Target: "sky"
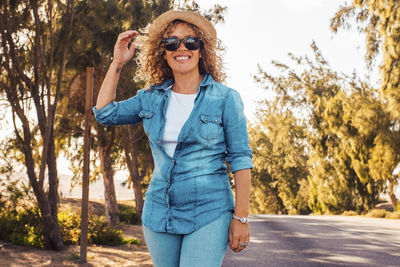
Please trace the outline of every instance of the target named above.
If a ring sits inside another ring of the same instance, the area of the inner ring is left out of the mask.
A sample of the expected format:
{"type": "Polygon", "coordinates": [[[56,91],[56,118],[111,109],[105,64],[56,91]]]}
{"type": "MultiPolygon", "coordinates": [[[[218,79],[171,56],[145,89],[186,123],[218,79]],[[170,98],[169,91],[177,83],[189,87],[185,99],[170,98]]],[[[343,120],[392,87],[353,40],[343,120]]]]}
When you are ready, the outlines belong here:
{"type": "MultiPolygon", "coordinates": [[[[255,122],[255,113],[257,106],[257,100],[265,99],[270,94],[254,82],[253,76],[258,73],[258,64],[269,74],[277,73],[270,61],[276,60],[291,65],[288,55],[289,51],[296,56],[313,55],[310,44],[315,41],[332,68],[337,71],[350,75],[355,71],[362,77],[368,78],[368,72],[365,67],[364,57],[365,53],[365,44],[364,37],[354,30],[342,30],[335,34],[329,28],[330,20],[339,9],[347,1],[339,0],[222,0],[217,1],[207,0],[197,0],[201,9],[207,10],[216,4],[228,7],[224,17],[226,22],[216,25],[217,34],[226,50],[223,58],[228,77],[225,83],[240,92],[244,104],[246,116],[250,122],[255,122]]],[[[376,82],[376,78],[371,78],[370,82],[376,82]]]]}

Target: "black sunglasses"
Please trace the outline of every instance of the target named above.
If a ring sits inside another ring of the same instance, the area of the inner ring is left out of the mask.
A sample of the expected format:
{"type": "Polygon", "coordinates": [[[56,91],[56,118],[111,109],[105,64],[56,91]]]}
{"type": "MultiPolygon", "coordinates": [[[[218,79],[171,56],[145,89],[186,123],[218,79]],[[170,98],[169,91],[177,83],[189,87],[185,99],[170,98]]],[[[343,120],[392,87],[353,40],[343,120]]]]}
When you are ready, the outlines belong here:
{"type": "Polygon", "coordinates": [[[163,43],[166,50],[171,51],[177,51],[180,46],[183,41],[185,47],[189,50],[196,50],[200,48],[203,43],[200,37],[188,37],[180,39],[179,39],[175,37],[169,37],[171,38],[167,38],[163,39],[162,43],[163,43]]]}

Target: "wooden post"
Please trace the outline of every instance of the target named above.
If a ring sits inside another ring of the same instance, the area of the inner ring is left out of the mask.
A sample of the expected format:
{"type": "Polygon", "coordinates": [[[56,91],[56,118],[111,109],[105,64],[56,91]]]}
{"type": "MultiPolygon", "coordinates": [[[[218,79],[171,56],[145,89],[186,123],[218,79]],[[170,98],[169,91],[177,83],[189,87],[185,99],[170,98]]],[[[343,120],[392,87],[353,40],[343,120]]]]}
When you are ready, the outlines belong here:
{"type": "Polygon", "coordinates": [[[87,263],[87,246],[88,216],[89,187],[89,176],[90,154],[90,140],[91,120],[92,116],[93,96],[94,72],[94,67],[87,67],[86,72],[86,86],[85,109],[85,117],[84,140],[84,157],[83,166],[82,189],[81,216],[81,224],[80,247],[80,263],[87,263]]]}

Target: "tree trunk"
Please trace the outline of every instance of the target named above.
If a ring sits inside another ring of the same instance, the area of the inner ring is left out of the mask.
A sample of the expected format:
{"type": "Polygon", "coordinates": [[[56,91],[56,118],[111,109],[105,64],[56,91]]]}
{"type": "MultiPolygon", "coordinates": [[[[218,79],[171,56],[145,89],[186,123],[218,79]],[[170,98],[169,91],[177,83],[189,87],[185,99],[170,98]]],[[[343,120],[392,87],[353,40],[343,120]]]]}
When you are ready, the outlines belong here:
{"type": "MultiPolygon", "coordinates": [[[[142,124],[134,126],[135,125],[130,125],[121,128],[122,134],[122,142],[124,150],[126,161],[130,176],[130,181],[132,182],[135,200],[136,217],[138,222],[141,222],[141,219],[143,210],[144,202],[142,190],[142,181],[148,170],[152,162],[152,157],[150,153],[143,158],[145,158],[140,165],[139,155],[137,147],[139,141],[145,142],[144,138],[143,140],[144,134],[142,124]]],[[[142,151],[144,155],[148,152],[142,151]]]]}
{"type": "Polygon", "coordinates": [[[126,163],[129,171],[131,181],[133,185],[133,189],[134,193],[135,201],[136,217],[138,222],[140,223],[141,221],[142,214],[144,202],[141,187],[141,178],[138,173],[137,163],[136,158],[136,151],[135,146],[133,143],[131,151],[125,144],[124,149],[126,159],[126,163]]]}
{"type": "Polygon", "coordinates": [[[58,208],[59,200],[58,189],[59,183],[57,170],[57,166],[55,148],[53,132],[50,137],[49,148],[49,153],[47,163],[48,173],[49,189],[48,198],[51,210],[51,212],[53,219],[58,221],[58,208]]]}
{"type": "Polygon", "coordinates": [[[396,211],[398,208],[398,202],[394,192],[394,185],[395,180],[393,179],[388,179],[389,181],[389,193],[388,191],[390,199],[393,206],[394,211],[396,211]]]}
{"type": "Polygon", "coordinates": [[[286,209],[284,204],[283,201],[279,195],[279,190],[277,186],[273,186],[275,187],[271,187],[271,188],[274,193],[274,195],[277,201],[277,203],[279,207],[279,214],[288,214],[287,209],[286,209]]]}
{"type": "MultiPolygon", "coordinates": [[[[101,166],[102,173],[103,177],[104,189],[105,205],[105,209],[107,221],[110,226],[114,227],[120,224],[116,197],[115,190],[114,182],[113,178],[114,172],[112,165],[111,154],[111,149],[114,139],[114,134],[115,128],[111,128],[112,136],[109,138],[101,138],[99,146],[99,150],[101,166]]],[[[106,137],[105,131],[100,131],[100,133],[105,135],[102,137],[106,137]]]]}
{"type": "Polygon", "coordinates": [[[136,216],[138,223],[140,223],[142,222],[141,217],[142,219],[142,215],[144,203],[144,201],[141,186],[141,180],[134,179],[133,182],[133,187],[135,198],[136,216]]]}
{"type": "Polygon", "coordinates": [[[30,132],[24,129],[23,150],[25,158],[25,165],[26,163],[28,177],[33,190],[36,197],[41,214],[41,226],[42,232],[44,239],[44,246],[49,249],[60,250],[64,248],[63,241],[60,229],[58,224],[57,213],[54,218],[52,211],[51,204],[43,189],[39,184],[35,172],[35,167],[34,160],[32,156],[32,150],[30,146],[31,135],[30,132]]]}
{"type": "Polygon", "coordinates": [[[56,250],[60,250],[64,249],[63,240],[58,222],[58,219],[54,219],[54,216],[52,215],[52,211],[50,203],[46,198],[45,194],[42,190],[36,195],[41,213],[41,226],[44,239],[45,247],[51,249],[56,250]]]}

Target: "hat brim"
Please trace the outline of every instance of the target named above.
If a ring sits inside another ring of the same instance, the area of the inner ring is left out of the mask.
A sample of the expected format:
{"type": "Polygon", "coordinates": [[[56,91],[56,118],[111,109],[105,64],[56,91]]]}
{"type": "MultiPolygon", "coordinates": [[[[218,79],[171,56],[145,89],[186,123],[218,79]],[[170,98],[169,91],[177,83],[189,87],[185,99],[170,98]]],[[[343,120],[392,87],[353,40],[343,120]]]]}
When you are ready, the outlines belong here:
{"type": "Polygon", "coordinates": [[[191,11],[170,10],[160,15],[160,16],[155,19],[149,29],[149,36],[157,39],[161,39],[164,32],[168,25],[172,22],[176,20],[181,20],[194,25],[198,27],[207,37],[211,41],[214,47],[217,38],[216,31],[214,27],[209,20],[204,17],[198,13],[191,11]]]}

